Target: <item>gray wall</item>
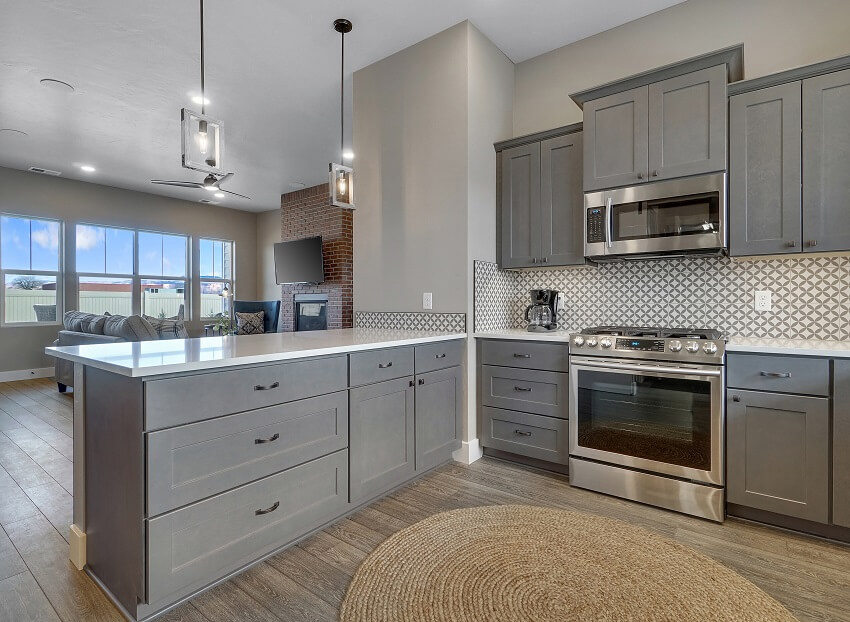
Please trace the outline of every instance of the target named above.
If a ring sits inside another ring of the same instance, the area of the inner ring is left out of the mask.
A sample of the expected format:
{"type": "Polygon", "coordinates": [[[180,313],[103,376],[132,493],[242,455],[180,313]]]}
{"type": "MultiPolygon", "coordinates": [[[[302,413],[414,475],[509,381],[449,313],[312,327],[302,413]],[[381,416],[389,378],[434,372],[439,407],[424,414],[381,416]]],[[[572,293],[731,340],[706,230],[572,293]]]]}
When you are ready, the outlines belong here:
{"type": "Polygon", "coordinates": [[[666,64],[738,43],[745,43],[745,78],[752,78],[850,53],[850,3],[846,0],[689,0],[689,1],[531,59],[516,65],[516,91],[514,103],[514,135],[518,136],[581,121],[581,112],[569,98],[571,93],[666,64]]]}
{"type": "MultiPolygon", "coordinates": [[[[75,276],[74,230],[77,222],[187,234],[194,238],[209,237],[234,240],[236,244],[236,297],[252,299],[257,293],[257,218],[254,213],[246,212],[71,180],[44,176],[0,167],[0,212],[59,219],[65,223],[65,309],[75,307],[77,288],[75,276]]],[[[43,355],[43,347],[53,342],[59,326],[34,327],[0,327],[0,372],[45,367],[52,365],[52,359],[43,355]]],[[[202,333],[198,308],[196,304],[188,326],[193,335],[202,333]]],[[[199,300],[201,288],[194,274],[192,299],[199,300]]],[[[199,257],[193,256],[192,267],[197,268],[199,257]]]]}
{"type": "Polygon", "coordinates": [[[281,287],[277,285],[275,277],[273,245],[281,241],[281,210],[276,210],[258,213],[256,226],[257,236],[256,252],[257,256],[257,295],[260,300],[276,300],[281,298],[281,287]]]}

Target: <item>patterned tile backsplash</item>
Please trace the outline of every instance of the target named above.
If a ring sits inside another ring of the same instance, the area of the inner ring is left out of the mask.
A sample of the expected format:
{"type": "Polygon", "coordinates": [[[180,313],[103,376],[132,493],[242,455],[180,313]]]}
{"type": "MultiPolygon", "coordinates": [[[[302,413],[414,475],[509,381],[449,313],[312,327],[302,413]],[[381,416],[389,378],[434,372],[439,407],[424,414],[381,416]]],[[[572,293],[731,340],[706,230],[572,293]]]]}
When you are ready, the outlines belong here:
{"type": "Polygon", "coordinates": [[[466,313],[395,312],[373,312],[355,311],[354,327],[363,328],[426,330],[458,332],[466,332],[466,313]]]}
{"type": "Polygon", "coordinates": [[[718,328],[728,335],[739,336],[850,340],[850,256],[825,256],[806,258],[733,260],[727,257],[695,257],[680,259],[627,262],[548,270],[505,271],[490,262],[475,261],[475,330],[484,332],[526,326],[522,314],[529,303],[528,290],[538,288],[555,289],[565,293],[565,308],[558,313],[559,325],[571,329],[603,324],[656,325],[718,328]],[[763,289],[772,292],[772,311],[760,312],[753,309],[754,292],[763,289]]]}

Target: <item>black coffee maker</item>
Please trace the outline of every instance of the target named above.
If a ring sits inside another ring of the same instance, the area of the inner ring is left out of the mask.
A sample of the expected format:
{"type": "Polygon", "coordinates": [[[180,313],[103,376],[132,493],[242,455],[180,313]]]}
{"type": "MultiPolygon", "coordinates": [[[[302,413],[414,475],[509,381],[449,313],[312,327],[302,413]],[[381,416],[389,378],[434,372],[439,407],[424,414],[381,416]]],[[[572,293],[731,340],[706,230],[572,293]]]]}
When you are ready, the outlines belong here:
{"type": "Polygon", "coordinates": [[[529,322],[527,330],[531,332],[543,332],[552,331],[557,329],[557,305],[559,292],[556,290],[540,289],[530,290],[532,304],[527,307],[525,313],[525,319],[529,322]]]}

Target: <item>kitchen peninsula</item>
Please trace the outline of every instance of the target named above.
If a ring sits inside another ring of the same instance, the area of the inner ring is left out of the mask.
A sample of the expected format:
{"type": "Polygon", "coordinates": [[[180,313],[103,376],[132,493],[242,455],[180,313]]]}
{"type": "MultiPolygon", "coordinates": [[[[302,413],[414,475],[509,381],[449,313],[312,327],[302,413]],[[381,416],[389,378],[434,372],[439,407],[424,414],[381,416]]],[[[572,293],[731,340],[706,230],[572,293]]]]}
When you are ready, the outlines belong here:
{"type": "Polygon", "coordinates": [[[86,569],[130,619],[144,620],[217,583],[445,461],[460,447],[465,334],[429,331],[356,329],[46,348],[47,354],[74,362],[74,523],[71,527],[71,559],[77,567],[86,569]]]}

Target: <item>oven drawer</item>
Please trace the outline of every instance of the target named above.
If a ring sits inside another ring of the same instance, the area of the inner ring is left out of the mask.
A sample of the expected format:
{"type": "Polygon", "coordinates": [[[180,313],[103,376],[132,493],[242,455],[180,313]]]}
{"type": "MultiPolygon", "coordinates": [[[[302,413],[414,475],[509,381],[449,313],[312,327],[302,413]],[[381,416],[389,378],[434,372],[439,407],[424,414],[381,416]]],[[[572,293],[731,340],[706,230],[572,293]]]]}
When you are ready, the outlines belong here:
{"type": "Polygon", "coordinates": [[[563,343],[544,343],[528,341],[483,340],[481,344],[481,363],[485,365],[492,365],[564,372],[568,372],[569,362],[569,345],[567,341],[563,343]]]}
{"type": "Polygon", "coordinates": [[[565,373],[481,365],[482,405],[515,410],[564,419],[568,418],[568,374],[565,373]]]}
{"type": "Polygon", "coordinates": [[[780,356],[766,356],[762,355],[729,353],[727,357],[727,383],[730,388],[820,396],[829,396],[829,360],[810,357],[780,356]]]}
{"type": "Polygon", "coordinates": [[[559,464],[568,464],[568,421],[565,420],[484,406],[482,410],[482,444],[487,447],[559,464]]]}
{"type": "Polygon", "coordinates": [[[392,348],[359,352],[350,354],[350,387],[361,386],[414,375],[414,346],[392,348]]]}

